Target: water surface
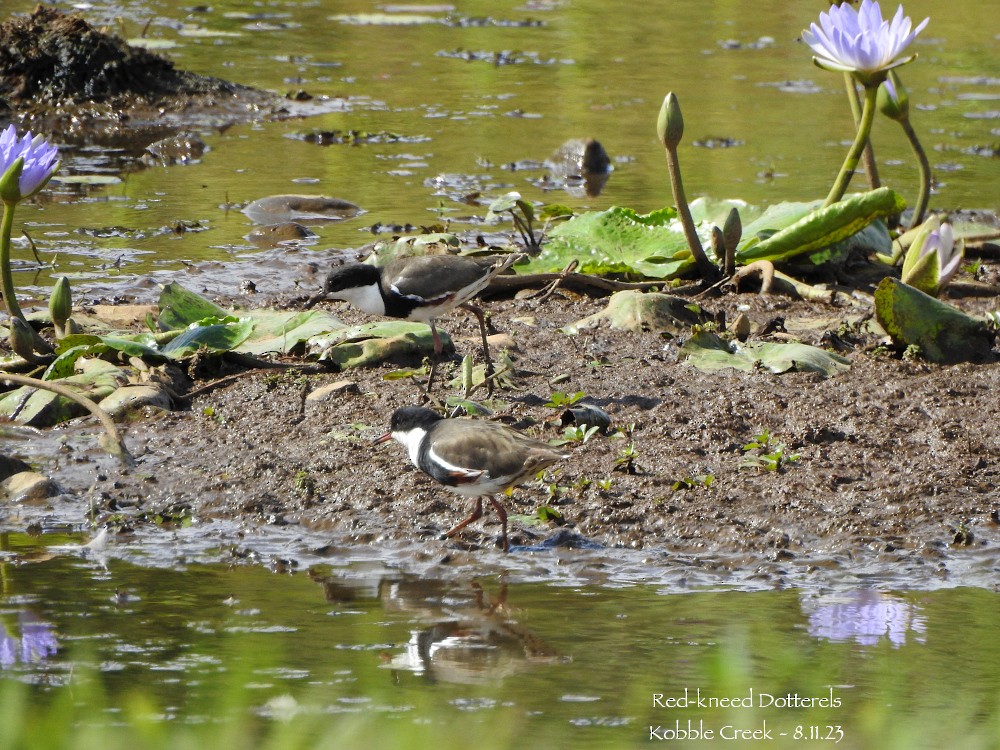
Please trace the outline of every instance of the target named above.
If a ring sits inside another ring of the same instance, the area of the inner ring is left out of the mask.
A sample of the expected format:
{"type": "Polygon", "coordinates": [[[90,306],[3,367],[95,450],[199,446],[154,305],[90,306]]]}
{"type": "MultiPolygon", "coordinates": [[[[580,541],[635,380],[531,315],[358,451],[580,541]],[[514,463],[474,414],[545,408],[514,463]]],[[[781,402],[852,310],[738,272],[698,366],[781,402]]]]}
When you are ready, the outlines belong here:
{"type": "MultiPolygon", "coordinates": [[[[299,91],[334,99],[327,114],[305,119],[198,129],[209,150],[195,164],[140,168],[134,159],[151,136],[112,146],[66,140],[64,178],[98,175],[111,185],[54,184],[50,193],[20,211],[44,259],[56,258],[57,268],[18,282],[47,289],[52,275],[67,274],[83,279],[125,278],[205,259],[228,260],[258,251],[244,237],[253,226],[237,207],[268,194],[295,192],[326,194],[354,201],[368,212],[350,221],[319,227],[318,249],[357,247],[373,239],[372,225],[477,227],[490,199],[514,188],[533,203],[563,203],[579,209],[626,205],[646,212],[672,203],[662,150],[655,137],[655,118],[665,92],[677,92],[687,124],[681,154],[689,197],[739,198],[758,204],[823,197],[836,175],[853,132],[841,76],[815,68],[798,35],[823,4],[675,2],[656,12],[635,12],[633,5],[592,0],[500,6],[474,1],[451,5],[382,7],[362,2],[274,2],[258,7],[225,0],[207,7],[166,1],[85,4],[84,16],[161,46],[180,67],[284,94],[299,91]],[[541,162],[566,140],[584,136],[602,141],[616,168],[603,193],[591,198],[543,188],[541,162]],[[355,131],[380,137],[358,145],[317,146],[303,138],[318,131],[355,131]],[[195,231],[171,232],[182,221],[195,231]]],[[[1000,50],[991,8],[969,0],[942,6],[922,0],[905,4],[916,22],[930,14],[932,23],[914,44],[920,58],[900,71],[911,93],[914,123],[930,156],[937,185],[931,208],[1000,208],[1000,161],[996,157],[1000,93],[1000,50]]],[[[880,117],[873,134],[883,180],[912,201],[916,191],[916,166],[897,124],[880,117]]],[[[4,7],[26,12],[34,2],[12,0],[4,7]]]]}

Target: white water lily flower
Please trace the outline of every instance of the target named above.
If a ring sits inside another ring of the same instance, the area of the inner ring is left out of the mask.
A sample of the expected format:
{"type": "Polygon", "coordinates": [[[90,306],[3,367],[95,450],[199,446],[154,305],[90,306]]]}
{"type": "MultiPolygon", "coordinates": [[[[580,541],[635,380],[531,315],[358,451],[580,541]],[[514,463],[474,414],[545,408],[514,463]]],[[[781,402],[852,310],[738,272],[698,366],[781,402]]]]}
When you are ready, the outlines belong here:
{"type": "Polygon", "coordinates": [[[937,216],[932,216],[922,226],[920,231],[905,256],[902,272],[902,281],[933,296],[937,295],[957,273],[964,256],[964,242],[960,240],[956,244],[952,225],[946,222],[942,223],[937,216]]]}
{"type": "Polygon", "coordinates": [[[903,15],[903,7],[899,7],[891,22],[883,19],[879,3],[871,0],[863,0],[858,11],[848,3],[831,6],[829,12],[820,14],[819,25],[812,23],[809,30],[803,31],[802,38],[815,52],[814,63],[825,69],[852,73],[865,84],[889,70],[911,61],[916,55],[903,56],[904,51],[929,22],[929,18],[924,19],[914,30],[910,18],[903,15]]]}

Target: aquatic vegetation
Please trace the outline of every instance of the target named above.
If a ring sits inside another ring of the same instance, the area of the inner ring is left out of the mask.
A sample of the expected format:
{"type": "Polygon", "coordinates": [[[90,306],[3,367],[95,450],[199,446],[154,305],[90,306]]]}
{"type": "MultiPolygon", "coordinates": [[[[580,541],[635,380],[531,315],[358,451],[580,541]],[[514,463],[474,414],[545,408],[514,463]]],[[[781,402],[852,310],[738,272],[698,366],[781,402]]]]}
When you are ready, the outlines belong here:
{"type": "Polygon", "coordinates": [[[819,15],[819,25],[813,22],[808,30],[803,31],[802,39],[815,53],[814,62],[823,69],[852,73],[863,85],[870,79],[913,60],[917,55],[902,56],[906,49],[930,21],[926,18],[913,30],[911,20],[900,5],[891,22],[883,19],[879,2],[871,0],[863,0],[858,10],[850,4],[831,5],[829,11],[819,15]]]}
{"type": "Polygon", "coordinates": [[[764,429],[758,434],[752,437],[751,441],[744,445],[742,449],[746,455],[741,463],[740,468],[761,470],[772,472],[778,472],[788,465],[797,462],[800,458],[799,454],[787,452],[787,445],[773,437],[769,429],[764,429]]]}
{"type": "Polygon", "coordinates": [[[903,7],[899,7],[891,22],[883,19],[879,3],[871,0],[863,0],[858,10],[849,4],[832,5],[828,12],[820,14],[819,25],[813,22],[808,30],[803,31],[802,37],[815,53],[813,60],[819,67],[851,75],[864,88],[863,105],[858,122],[856,136],[823,206],[830,206],[841,200],[857,168],[870,135],[875,113],[879,87],[886,79],[890,70],[914,60],[915,54],[904,57],[903,53],[913,40],[928,24],[929,19],[925,19],[913,30],[910,18],[903,15],[903,7]]]}
{"type": "Polygon", "coordinates": [[[911,229],[919,225],[924,221],[930,196],[931,186],[931,170],[928,158],[910,121],[909,95],[895,70],[890,70],[887,78],[879,88],[877,102],[880,111],[887,117],[899,123],[910,144],[918,165],[920,183],[918,196],[909,225],[911,229]]]}
{"type": "Polygon", "coordinates": [[[952,225],[934,216],[925,222],[905,255],[902,270],[902,281],[932,296],[937,296],[958,271],[964,256],[964,243],[961,239],[956,242],[952,225]]]}
{"type": "Polygon", "coordinates": [[[664,147],[676,209],[681,222],[688,247],[702,277],[712,282],[718,275],[718,269],[707,257],[697,233],[684,190],[677,149],[683,135],[684,123],[678,100],[674,93],[670,92],[665,97],[657,119],[657,134],[664,147]]]}
{"type": "MultiPolygon", "coordinates": [[[[30,131],[19,138],[14,125],[9,125],[0,135],[0,199],[3,203],[3,217],[0,229],[0,293],[10,316],[25,319],[17,300],[11,271],[10,246],[15,209],[19,202],[36,194],[45,186],[59,167],[58,148],[51,144],[41,134],[33,136],[30,131]]],[[[44,352],[51,350],[37,334],[34,338],[36,350],[44,352]]]]}

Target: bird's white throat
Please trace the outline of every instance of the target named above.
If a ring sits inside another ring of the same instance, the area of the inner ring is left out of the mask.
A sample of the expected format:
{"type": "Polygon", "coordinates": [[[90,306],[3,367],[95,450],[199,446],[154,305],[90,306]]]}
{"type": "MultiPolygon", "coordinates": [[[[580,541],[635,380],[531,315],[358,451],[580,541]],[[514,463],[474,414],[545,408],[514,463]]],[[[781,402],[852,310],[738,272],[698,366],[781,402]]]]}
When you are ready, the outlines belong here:
{"type": "Polygon", "coordinates": [[[392,438],[407,448],[411,462],[416,466],[418,465],[418,456],[421,445],[427,433],[425,429],[420,427],[416,427],[405,431],[396,431],[392,432],[392,438]]]}
{"type": "Polygon", "coordinates": [[[373,283],[365,286],[354,287],[341,290],[329,294],[330,297],[346,301],[355,307],[367,313],[383,316],[385,315],[385,306],[383,298],[377,283],[373,283]]]}

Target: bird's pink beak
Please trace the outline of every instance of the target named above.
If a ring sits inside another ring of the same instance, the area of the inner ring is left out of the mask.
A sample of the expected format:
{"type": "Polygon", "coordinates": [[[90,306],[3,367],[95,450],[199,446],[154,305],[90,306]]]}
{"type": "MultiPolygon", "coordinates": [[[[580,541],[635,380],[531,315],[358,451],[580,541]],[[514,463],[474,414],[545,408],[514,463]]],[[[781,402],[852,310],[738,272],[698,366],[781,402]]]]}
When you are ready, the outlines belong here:
{"type": "Polygon", "coordinates": [[[391,432],[387,432],[380,436],[373,441],[371,445],[378,445],[387,442],[393,438],[391,432]]]}

